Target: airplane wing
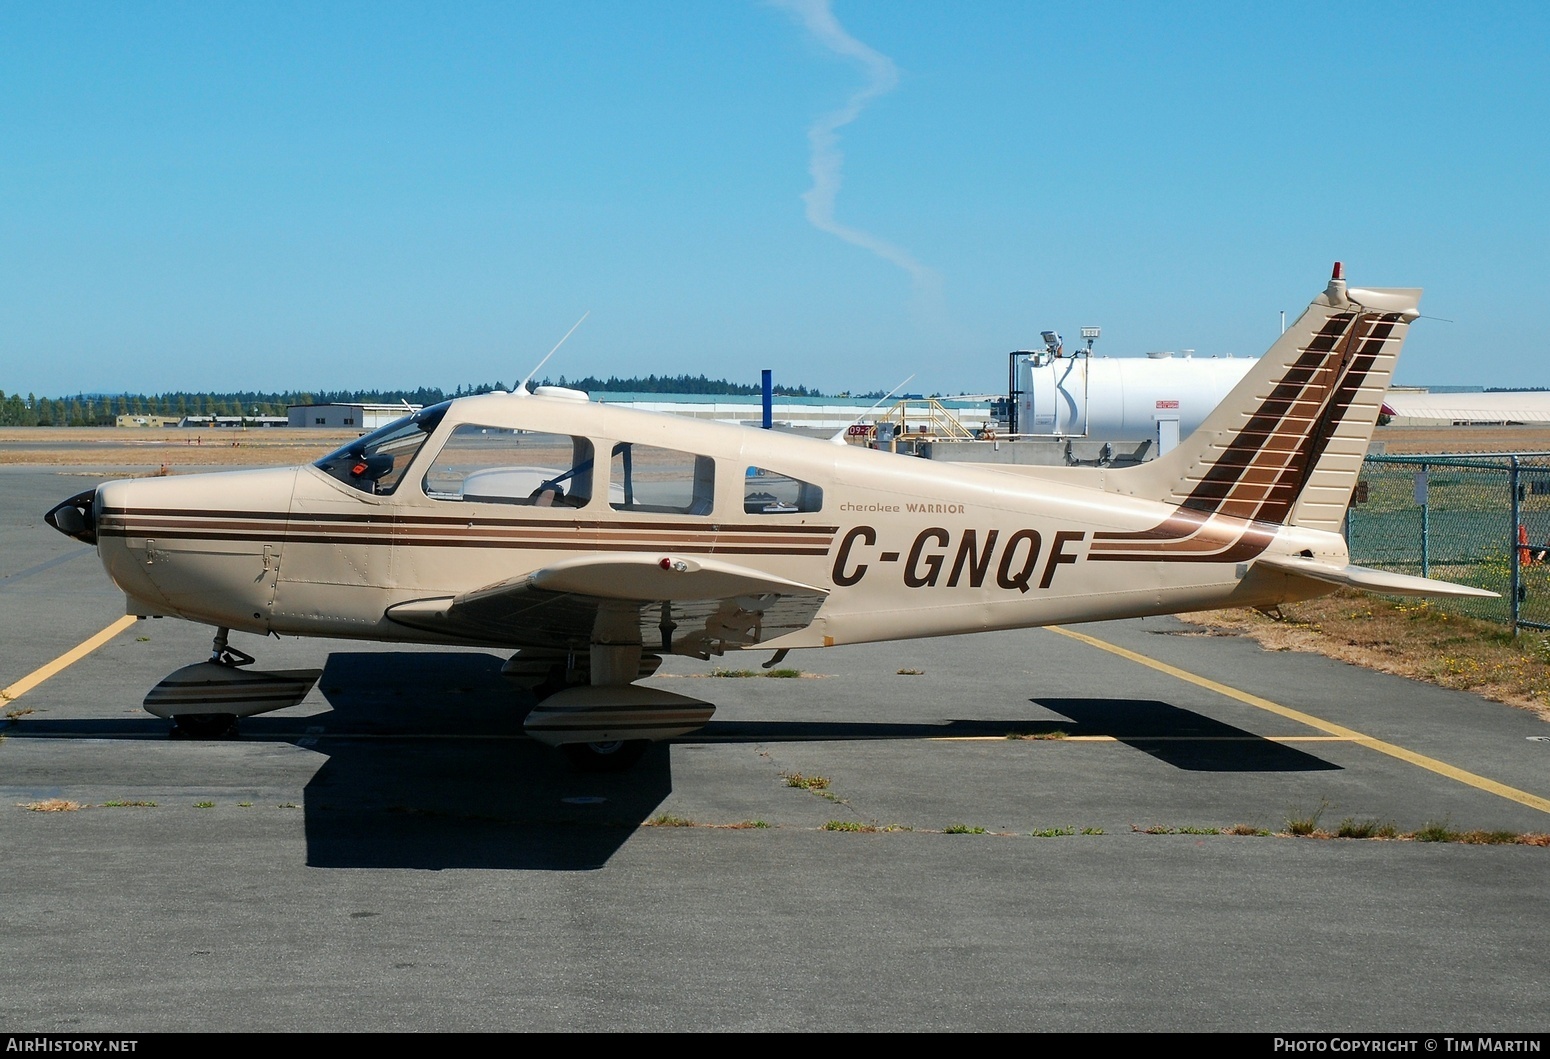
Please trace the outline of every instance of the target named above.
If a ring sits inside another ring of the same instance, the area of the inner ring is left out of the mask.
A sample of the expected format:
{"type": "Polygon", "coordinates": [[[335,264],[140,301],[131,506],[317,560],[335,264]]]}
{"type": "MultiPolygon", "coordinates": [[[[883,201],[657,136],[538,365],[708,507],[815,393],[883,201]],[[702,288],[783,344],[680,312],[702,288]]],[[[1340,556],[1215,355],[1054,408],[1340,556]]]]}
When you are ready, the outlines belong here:
{"type": "Polygon", "coordinates": [[[571,559],[455,596],[431,597],[390,606],[386,616],[399,624],[452,637],[507,646],[584,647],[591,641],[601,610],[636,609],[644,649],[708,657],[730,648],[752,646],[807,627],[828,595],[826,590],[714,559],[678,557],[653,558],[636,554],[606,554],[571,559]]]}
{"type": "Polygon", "coordinates": [[[1471,597],[1497,598],[1499,593],[1464,585],[1352,565],[1341,566],[1308,558],[1292,557],[1262,557],[1254,564],[1332,584],[1392,595],[1471,597]]]}

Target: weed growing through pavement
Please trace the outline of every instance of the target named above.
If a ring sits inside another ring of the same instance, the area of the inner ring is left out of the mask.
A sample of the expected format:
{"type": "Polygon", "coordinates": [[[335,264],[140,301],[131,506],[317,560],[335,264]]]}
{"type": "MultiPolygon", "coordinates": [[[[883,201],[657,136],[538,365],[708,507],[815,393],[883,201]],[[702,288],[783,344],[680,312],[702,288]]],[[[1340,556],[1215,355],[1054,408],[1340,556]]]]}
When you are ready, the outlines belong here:
{"type": "Polygon", "coordinates": [[[1329,808],[1328,800],[1321,800],[1319,806],[1312,811],[1292,810],[1292,814],[1286,822],[1286,830],[1291,834],[1297,836],[1311,836],[1319,831],[1319,822],[1322,816],[1329,808]]]}
{"type": "Polygon", "coordinates": [[[704,675],[713,678],[726,678],[737,679],[760,678],[787,679],[801,678],[804,674],[800,669],[785,667],[762,671],[747,669],[728,669],[719,667],[704,675]]]}
{"type": "Polygon", "coordinates": [[[959,823],[950,825],[942,830],[944,834],[971,834],[982,835],[988,833],[986,829],[982,827],[975,827],[968,825],[959,823]]]}
{"type": "Polygon", "coordinates": [[[56,798],[28,803],[23,803],[21,807],[30,811],[39,812],[68,812],[83,809],[83,804],[64,799],[56,798]]]}
{"type": "Polygon", "coordinates": [[[1399,831],[1396,825],[1391,822],[1380,822],[1374,819],[1359,820],[1348,817],[1341,820],[1336,832],[1337,837],[1365,839],[1376,838],[1391,839],[1399,836],[1399,831]]]}

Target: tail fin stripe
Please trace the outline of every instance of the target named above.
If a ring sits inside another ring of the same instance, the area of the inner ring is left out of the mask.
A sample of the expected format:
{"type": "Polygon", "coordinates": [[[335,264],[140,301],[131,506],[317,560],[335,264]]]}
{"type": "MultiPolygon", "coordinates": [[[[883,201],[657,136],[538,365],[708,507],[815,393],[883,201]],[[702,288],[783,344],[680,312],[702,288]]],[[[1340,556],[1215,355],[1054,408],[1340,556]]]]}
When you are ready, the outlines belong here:
{"type": "Polygon", "coordinates": [[[1094,535],[1093,558],[1122,559],[1160,558],[1165,551],[1180,559],[1227,561],[1229,555],[1257,556],[1273,535],[1252,528],[1253,521],[1283,522],[1354,399],[1393,327],[1368,316],[1346,312],[1332,314],[1297,358],[1179,505],[1177,514],[1143,533],[1109,532],[1094,535]],[[1215,516],[1226,516],[1232,523],[1207,529],[1215,516]]]}

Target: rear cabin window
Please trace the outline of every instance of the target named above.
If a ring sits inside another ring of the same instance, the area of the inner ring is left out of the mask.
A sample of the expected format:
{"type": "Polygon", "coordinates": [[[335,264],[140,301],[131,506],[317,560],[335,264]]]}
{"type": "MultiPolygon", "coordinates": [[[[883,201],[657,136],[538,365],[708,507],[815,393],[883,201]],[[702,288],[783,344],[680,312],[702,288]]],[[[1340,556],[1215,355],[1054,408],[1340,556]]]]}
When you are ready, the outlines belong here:
{"type": "Polygon", "coordinates": [[[435,500],[508,504],[546,508],[580,508],[591,502],[593,481],[593,446],[587,438],[468,424],[456,427],[425,475],[422,488],[435,500]]]}
{"type": "Polygon", "coordinates": [[[615,510],[628,512],[709,515],[713,509],[714,486],[714,461],[708,457],[636,443],[620,442],[612,449],[610,491],[610,506],[615,510]]]}
{"type": "Polygon", "coordinates": [[[744,512],[751,515],[767,515],[821,511],[823,493],[821,487],[771,469],[751,466],[746,469],[744,483],[744,512]]]}

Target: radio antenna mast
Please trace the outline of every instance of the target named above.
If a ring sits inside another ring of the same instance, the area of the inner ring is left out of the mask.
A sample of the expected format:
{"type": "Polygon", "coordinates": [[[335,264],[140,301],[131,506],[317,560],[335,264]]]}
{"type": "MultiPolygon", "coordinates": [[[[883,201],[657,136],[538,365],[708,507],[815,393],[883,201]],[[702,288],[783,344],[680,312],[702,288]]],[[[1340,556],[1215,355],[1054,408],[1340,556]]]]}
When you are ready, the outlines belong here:
{"type": "Polygon", "coordinates": [[[864,419],[906,386],[915,377],[913,373],[898,384],[887,394],[870,408],[854,419],[829,439],[830,443],[842,445],[846,444],[845,437],[850,427],[864,419]]]}
{"type": "Polygon", "coordinates": [[[538,372],[590,314],[588,309],[555,345],[543,359],[510,391],[513,395],[526,396],[530,393],[527,388],[528,384],[538,372]]]}

